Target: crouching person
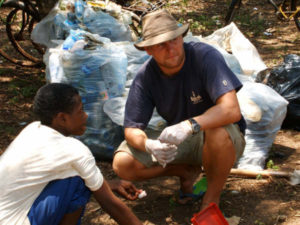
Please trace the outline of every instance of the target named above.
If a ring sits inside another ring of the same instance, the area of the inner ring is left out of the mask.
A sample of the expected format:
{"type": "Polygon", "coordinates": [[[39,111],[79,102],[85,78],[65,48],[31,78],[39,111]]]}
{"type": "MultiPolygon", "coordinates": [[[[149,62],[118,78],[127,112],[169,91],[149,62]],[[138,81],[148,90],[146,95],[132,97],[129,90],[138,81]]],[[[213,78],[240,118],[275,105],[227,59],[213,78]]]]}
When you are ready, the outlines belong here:
{"type": "Polygon", "coordinates": [[[135,199],[139,191],[129,182],[105,181],[88,147],[78,140],[68,136],[73,135],[81,135],[85,132],[87,116],[83,109],[82,102],[77,90],[70,85],[57,83],[53,83],[42,86],[35,97],[33,109],[40,121],[33,122],[23,129],[2,155],[0,159],[0,225],[24,224],[39,225],[43,224],[52,225],[64,224],[71,225],[79,224],[86,204],[92,194],[104,210],[120,224],[142,224],[127,206],[113,194],[111,187],[129,199],[135,199]]]}

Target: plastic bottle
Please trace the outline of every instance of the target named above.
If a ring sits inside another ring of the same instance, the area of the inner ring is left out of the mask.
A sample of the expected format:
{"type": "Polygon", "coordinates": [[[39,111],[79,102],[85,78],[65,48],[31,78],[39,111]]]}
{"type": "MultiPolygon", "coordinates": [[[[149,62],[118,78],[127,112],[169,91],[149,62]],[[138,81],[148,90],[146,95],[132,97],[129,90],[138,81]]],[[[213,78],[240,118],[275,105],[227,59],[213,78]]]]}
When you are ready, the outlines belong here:
{"type": "Polygon", "coordinates": [[[83,21],[83,17],[84,9],[85,9],[84,7],[84,3],[80,0],[76,0],[75,5],[75,14],[77,18],[79,21],[83,21]]]}
{"type": "Polygon", "coordinates": [[[76,38],[73,36],[71,35],[67,37],[63,44],[63,48],[64,50],[68,50],[71,49],[76,41],[76,38]]]}
{"type": "Polygon", "coordinates": [[[83,32],[81,31],[76,30],[72,30],[71,29],[70,34],[66,39],[63,44],[63,48],[64,50],[68,50],[72,48],[76,41],[84,39],[83,34],[83,32]]]}
{"type": "Polygon", "coordinates": [[[54,18],[55,31],[55,35],[56,39],[61,39],[62,41],[65,37],[65,35],[67,28],[67,27],[64,23],[65,19],[66,20],[65,16],[61,15],[63,14],[58,13],[54,18]]]}

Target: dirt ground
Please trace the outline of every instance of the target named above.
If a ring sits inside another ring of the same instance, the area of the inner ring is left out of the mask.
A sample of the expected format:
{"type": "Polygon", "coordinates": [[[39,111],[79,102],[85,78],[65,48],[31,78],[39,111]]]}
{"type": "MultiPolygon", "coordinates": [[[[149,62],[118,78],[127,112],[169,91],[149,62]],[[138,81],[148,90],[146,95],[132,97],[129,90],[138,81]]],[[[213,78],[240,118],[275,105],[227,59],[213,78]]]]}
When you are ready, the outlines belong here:
{"type": "MultiPolygon", "coordinates": [[[[220,209],[227,218],[235,216],[240,218],[239,225],[273,225],[277,224],[288,225],[300,225],[300,185],[291,186],[286,178],[266,178],[260,179],[232,176],[228,178],[221,197],[220,209]]],[[[235,22],[244,35],[254,44],[266,65],[271,68],[281,63],[286,54],[300,54],[300,34],[293,21],[282,21],[278,20],[267,0],[244,1],[235,22]]],[[[0,57],[0,154],[4,152],[9,144],[25,125],[34,120],[31,111],[33,97],[37,89],[45,83],[45,68],[27,68],[14,65],[0,57]]],[[[164,177],[141,182],[134,182],[137,187],[146,190],[148,196],[143,199],[132,201],[123,200],[145,224],[164,225],[162,224],[175,225],[191,224],[190,220],[195,212],[199,212],[200,202],[196,202],[192,205],[181,206],[170,202],[170,198],[177,194],[179,186],[178,179],[173,177],[164,177]]],[[[168,2],[168,9],[181,21],[188,21],[193,24],[192,30],[194,34],[206,36],[223,25],[223,21],[229,1],[221,0],[189,0],[181,1],[173,0],[168,2]],[[198,26],[196,22],[210,21],[212,17],[221,23],[214,23],[198,26]]],[[[289,171],[300,168],[300,131],[282,129],[278,133],[271,149],[269,157],[280,170],[289,171]]],[[[116,224],[98,205],[93,198],[88,204],[82,221],[82,225],[95,224],[111,225],[116,224]]],[[[97,162],[106,179],[115,178],[110,162],[97,162]]],[[[7,53],[14,54],[4,37],[5,33],[4,26],[0,25],[1,38],[0,43],[1,48],[5,47],[7,53]]]]}

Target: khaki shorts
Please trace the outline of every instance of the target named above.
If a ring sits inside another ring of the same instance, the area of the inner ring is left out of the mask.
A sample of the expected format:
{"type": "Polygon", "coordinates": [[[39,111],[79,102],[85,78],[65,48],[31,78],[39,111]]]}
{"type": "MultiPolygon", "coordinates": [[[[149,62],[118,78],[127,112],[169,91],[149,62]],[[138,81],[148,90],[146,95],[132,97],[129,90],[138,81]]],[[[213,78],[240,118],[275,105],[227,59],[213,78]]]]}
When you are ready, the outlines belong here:
{"type": "MultiPolygon", "coordinates": [[[[202,152],[204,141],[204,132],[200,131],[199,133],[190,136],[183,142],[178,146],[178,152],[174,160],[169,164],[182,164],[197,165],[202,166],[202,152]]],[[[138,150],[127,144],[126,140],[123,141],[115,152],[115,154],[118,152],[126,152],[131,155],[140,162],[147,167],[150,167],[158,164],[156,160],[153,156],[146,152],[138,150]]],[[[239,126],[235,124],[229,124],[224,127],[229,134],[234,145],[236,153],[236,163],[242,155],[244,150],[245,145],[245,141],[244,136],[240,131],[239,126]]],[[[146,129],[146,133],[148,138],[155,139],[160,135],[161,131],[147,130],[146,129]]]]}

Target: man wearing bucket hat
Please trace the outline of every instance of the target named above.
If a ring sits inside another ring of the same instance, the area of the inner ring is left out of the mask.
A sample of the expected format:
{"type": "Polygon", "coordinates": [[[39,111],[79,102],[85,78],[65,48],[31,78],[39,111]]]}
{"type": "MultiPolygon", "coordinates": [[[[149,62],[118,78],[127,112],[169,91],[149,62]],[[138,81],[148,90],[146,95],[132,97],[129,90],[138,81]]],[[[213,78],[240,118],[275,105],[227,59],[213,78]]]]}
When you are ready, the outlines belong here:
{"type": "Polygon", "coordinates": [[[179,204],[199,198],[193,191],[193,185],[203,168],[205,172],[207,181],[207,190],[202,199],[202,209],[212,202],[219,204],[221,192],[230,170],[242,154],[245,146],[244,133],[246,124],[241,114],[236,94],[236,92],[243,86],[226,64],[221,54],[215,48],[200,42],[183,43],[183,38],[188,31],[188,25],[179,25],[173,17],[165,10],[160,10],[148,14],[143,17],[143,39],[135,44],[135,48],[147,52],[151,57],[139,70],[131,86],[126,104],[124,125],[125,129],[125,140],[115,153],[113,164],[114,171],[121,177],[128,180],[142,180],[162,176],[178,176],[180,180],[180,194],[179,204]],[[161,132],[150,132],[146,129],[154,109],[167,121],[167,127],[161,132]]]}

